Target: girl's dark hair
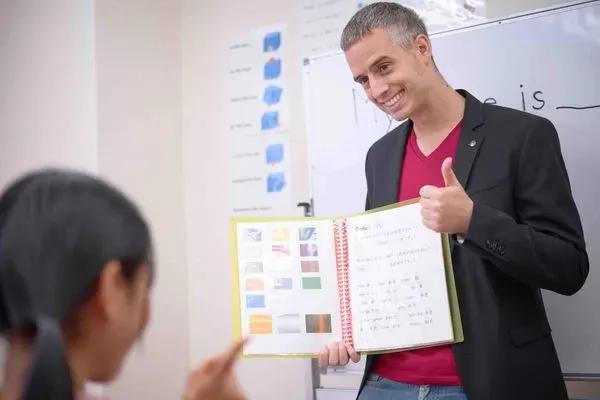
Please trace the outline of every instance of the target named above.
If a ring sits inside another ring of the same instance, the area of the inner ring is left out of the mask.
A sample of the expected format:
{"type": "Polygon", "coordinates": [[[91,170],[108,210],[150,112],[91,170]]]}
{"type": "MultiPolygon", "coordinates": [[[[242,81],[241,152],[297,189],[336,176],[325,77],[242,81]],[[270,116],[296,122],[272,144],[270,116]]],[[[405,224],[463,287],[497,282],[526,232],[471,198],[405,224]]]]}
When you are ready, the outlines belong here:
{"type": "Polygon", "coordinates": [[[152,268],[152,249],[149,229],[137,208],[118,190],[99,179],[86,174],[63,170],[44,170],[29,174],[9,186],[0,196],[0,332],[7,334],[34,334],[32,363],[22,398],[26,400],[42,399],[69,400],[73,398],[71,377],[64,350],[61,325],[91,294],[106,263],[112,260],[121,260],[124,276],[132,280],[141,266],[147,264],[152,268]]]}

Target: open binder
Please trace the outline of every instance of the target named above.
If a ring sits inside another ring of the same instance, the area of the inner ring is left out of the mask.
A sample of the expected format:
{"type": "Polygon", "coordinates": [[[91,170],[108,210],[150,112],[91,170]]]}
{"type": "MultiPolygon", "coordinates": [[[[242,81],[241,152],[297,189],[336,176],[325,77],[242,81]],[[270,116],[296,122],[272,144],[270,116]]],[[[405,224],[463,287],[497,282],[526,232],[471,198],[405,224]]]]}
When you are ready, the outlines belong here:
{"type": "Polygon", "coordinates": [[[250,336],[251,340],[244,349],[244,356],[316,356],[321,347],[335,341],[343,341],[352,344],[358,352],[388,352],[460,342],[463,335],[447,236],[436,233],[421,225],[420,205],[415,201],[409,201],[346,217],[328,218],[232,218],[231,226],[234,326],[235,336],[250,336]]]}

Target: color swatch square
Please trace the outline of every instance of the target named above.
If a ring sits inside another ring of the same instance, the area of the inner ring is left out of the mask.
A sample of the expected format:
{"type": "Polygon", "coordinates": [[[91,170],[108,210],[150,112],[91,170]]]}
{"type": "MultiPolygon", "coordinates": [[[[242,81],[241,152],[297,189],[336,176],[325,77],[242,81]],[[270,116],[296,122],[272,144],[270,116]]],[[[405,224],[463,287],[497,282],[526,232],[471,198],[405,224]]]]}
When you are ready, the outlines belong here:
{"type": "Polygon", "coordinates": [[[284,314],[276,317],[277,332],[282,334],[301,333],[302,329],[301,324],[301,319],[299,314],[284,314]]]}
{"type": "Polygon", "coordinates": [[[318,256],[318,247],[316,243],[308,243],[304,244],[300,244],[300,256],[305,257],[314,257],[318,256]]]}
{"type": "Polygon", "coordinates": [[[265,88],[265,90],[263,94],[263,102],[270,106],[277,104],[280,102],[283,89],[281,87],[274,85],[270,85],[265,88]]]}
{"type": "Polygon", "coordinates": [[[267,33],[263,39],[263,51],[265,52],[269,52],[273,51],[278,50],[281,44],[281,32],[276,31],[278,32],[273,32],[267,33]]]}
{"type": "Polygon", "coordinates": [[[275,278],[274,281],[274,288],[278,290],[291,290],[293,286],[293,282],[292,278],[275,278]]]}
{"type": "Polygon", "coordinates": [[[308,290],[322,289],[321,282],[321,278],[319,277],[303,277],[302,280],[302,288],[308,290]]]}
{"type": "Polygon", "coordinates": [[[277,128],[279,124],[279,115],[278,111],[268,111],[263,114],[261,118],[261,130],[271,130],[277,128]]]}
{"type": "Polygon", "coordinates": [[[273,332],[272,321],[272,315],[250,315],[249,320],[249,328],[250,334],[270,334],[273,332]]]}
{"type": "Polygon", "coordinates": [[[305,314],[306,330],[307,333],[332,333],[331,324],[331,315],[327,314],[305,314]]]}
{"type": "Polygon", "coordinates": [[[262,279],[258,278],[250,278],[246,279],[245,284],[246,291],[263,291],[264,289],[264,282],[262,279]]]}
{"type": "Polygon", "coordinates": [[[311,260],[307,261],[301,261],[301,271],[304,273],[310,273],[319,272],[319,262],[316,260],[311,260]]]}
{"type": "Polygon", "coordinates": [[[281,192],[284,188],[286,186],[285,175],[283,172],[278,172],[276,173],[270,173],[267,177],[267,192],[271,193],[276,192],[281,192]]]}
{"type": "Polygon", "coordinates": [[[266,163],[270,165],[275,165],[283,161],[284,157],[284,148],[283,144],[277,143],[279,144],[272,144],[267,147],[266,152],[266,163]]]}
{"type": "Polygon", "coordinates": [[[275,79],[279,77],[281,73],[281,60],[279,59],[273,58],[271,59],[265,63],[264,68],[264,79],[267,80],[271,80],[275,79]]]}
{"type": "Polygon", "coordinates": [[[246,298],[246,307],[249,308],[264,308],[265,306],[265,296],[263,295],[247,295],[246,298]]]}

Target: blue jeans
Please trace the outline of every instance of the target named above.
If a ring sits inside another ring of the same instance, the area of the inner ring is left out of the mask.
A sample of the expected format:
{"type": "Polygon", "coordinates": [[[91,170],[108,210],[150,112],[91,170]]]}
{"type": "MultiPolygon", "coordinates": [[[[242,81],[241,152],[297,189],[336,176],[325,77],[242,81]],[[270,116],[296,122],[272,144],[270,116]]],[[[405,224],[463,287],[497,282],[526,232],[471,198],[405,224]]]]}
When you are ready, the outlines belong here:
{"type": "Polygon", "coordinates": [[[468,400],[464,392],[462,386],[442,386],[405,384],[387,379],[375,374],[369,374],[364,387],[358,399],[359,400],[468,400]]]}

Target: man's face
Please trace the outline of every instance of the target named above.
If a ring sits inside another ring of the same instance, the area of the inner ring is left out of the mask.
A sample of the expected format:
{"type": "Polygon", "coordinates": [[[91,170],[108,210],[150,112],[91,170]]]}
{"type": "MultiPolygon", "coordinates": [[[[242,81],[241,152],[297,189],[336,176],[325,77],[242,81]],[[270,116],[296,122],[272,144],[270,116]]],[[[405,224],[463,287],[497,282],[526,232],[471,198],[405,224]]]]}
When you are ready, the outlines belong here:
{"type": "Polygon", "coordinates": [[[426,88],[424,76],[427,64],[431,59],[428,40],[422,36],[418,37],[409,50],[394,44],[388,33],[380,29],[375,29],[345,52],[346,59],[354,78],[363,88],[370,101],[387,114],[391,116],[396,120],[403,120],[412,116],[420,107],[426,88]],[[427,45],[425,50],[418,44],[424,41],[427,45]]]}

